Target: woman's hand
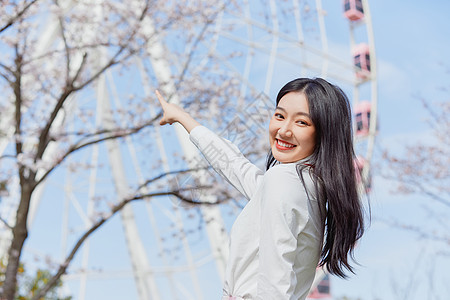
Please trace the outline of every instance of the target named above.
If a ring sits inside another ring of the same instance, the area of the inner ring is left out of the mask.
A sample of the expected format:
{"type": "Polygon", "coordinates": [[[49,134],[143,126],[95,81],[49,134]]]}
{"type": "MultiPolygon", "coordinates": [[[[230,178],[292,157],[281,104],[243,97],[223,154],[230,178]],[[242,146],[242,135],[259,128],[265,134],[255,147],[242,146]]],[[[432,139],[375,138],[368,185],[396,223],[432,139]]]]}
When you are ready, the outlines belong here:
{"type": "Polygon", "coordinates": [[[173,122],[178,122],[180,118],[185,112],[183,109],[176,105],[171,103],[168,103],[162,96],[157,89],[155,92],[163,110],[163,117],[160,121],[160,125],[171,124],[175,123],[173,122]]]}
{"type": "Polygon", "coordinates": [[[161,95],[157,89],[155,92],[163,110],[163,117],[160,121],[160,125],[171,124],[178,122],[189,132],[195,127],[201,125],[197,121],[192,118],[189,114],[180,107],[172,103],[168,103],[161,95]]]}

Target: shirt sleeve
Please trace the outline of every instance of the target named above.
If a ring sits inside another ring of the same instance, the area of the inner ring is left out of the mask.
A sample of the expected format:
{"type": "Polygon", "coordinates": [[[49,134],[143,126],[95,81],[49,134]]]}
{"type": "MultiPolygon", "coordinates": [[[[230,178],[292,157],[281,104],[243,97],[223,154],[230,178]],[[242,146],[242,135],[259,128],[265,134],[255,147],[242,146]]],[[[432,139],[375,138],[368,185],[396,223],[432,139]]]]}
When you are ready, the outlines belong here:
{"type": "Polygon", "coordinates": [[[273,167],[267,171],[264,181],[261,209],[260,232],[259,259],[259,271],[257,281],[257,300],[278,299],[290,299],[294,300],[294,293],[297,282],[297,278],[293,268],[297,253],[297,240],[298,236],[305,227],[309,217],[307,205],[307,196],[300,179],[294,170],[289,171],[281,165],[273,167]]]}
{"type": "Polygon", "coordinates": [[[201,152],[209,163],[214,169],[218,173],[222,176],[249,200],[255,192],[258,185],[262,180],[264,172],[246,159],[236,146],[229,141],[220,137],[205,127],[203,126],[197,126],[190,132],[190,139],[201,152]]]}

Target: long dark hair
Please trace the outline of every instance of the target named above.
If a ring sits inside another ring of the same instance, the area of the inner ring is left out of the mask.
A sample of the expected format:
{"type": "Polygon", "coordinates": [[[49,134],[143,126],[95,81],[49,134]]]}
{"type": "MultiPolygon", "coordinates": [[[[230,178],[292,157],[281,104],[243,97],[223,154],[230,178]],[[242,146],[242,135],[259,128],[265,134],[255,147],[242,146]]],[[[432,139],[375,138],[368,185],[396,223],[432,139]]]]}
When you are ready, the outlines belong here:
{"type": "MultiPolygon", "coordinates": [[[[315,184],[316,192],[319,201],[325,201],[326,212],[325,221],[326,226],[325,233],[325,239],[321,254],[319,266],[325,266],[331,274],[346,278],[345,269],[355,273],[348,259],[349,255],[354,261],[353,252],[356,242],[362,235],[364,231],[363,218],[363,209],[359,197],[353,161],[355,157],[353,146],[353,141],[350,104],[346,95],[340,88],[320,78],[299,78],[288,83],[279,91],[276,101],[277,106],[282,97],[290,92],[300,92],[306,96],[309,106],[309,113],[316,130],[316,145],[313,153],[308,159],[305,165],[298,165],[298,172],[303,181],[302,169],[311,166],[310,171],[315,184]]],[[[267,160],[267,170],[277,163],[270,150],[267,160]]]]}

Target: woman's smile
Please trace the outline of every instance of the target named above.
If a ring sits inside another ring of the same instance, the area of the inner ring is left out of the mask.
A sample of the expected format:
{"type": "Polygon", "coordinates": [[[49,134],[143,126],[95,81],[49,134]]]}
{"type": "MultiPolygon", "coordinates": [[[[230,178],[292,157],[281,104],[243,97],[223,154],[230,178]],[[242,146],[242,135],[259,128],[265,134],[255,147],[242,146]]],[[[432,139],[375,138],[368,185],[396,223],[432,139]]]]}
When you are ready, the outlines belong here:
{"type": "Polygon", "coordinates": [[[277,143],[276,144],[277,149],[282,150],[292,150],[292,149],[297,146],[295,145],[282,140],[278,139],[276,139],[277,143]]]}

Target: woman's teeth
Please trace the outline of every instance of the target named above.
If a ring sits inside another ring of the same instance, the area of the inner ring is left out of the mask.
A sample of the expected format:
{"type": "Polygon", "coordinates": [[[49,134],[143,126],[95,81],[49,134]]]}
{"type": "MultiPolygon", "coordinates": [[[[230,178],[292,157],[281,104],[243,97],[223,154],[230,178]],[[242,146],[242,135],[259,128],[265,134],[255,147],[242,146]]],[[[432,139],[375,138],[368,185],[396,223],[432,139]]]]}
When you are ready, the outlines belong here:
{"type": "Polygon", "coordinates": [[[291,148],[295,146],[295,145],[285,143],[279,140],[277,140],[277,142],[280,146],[288,148],[291,148]]]}

